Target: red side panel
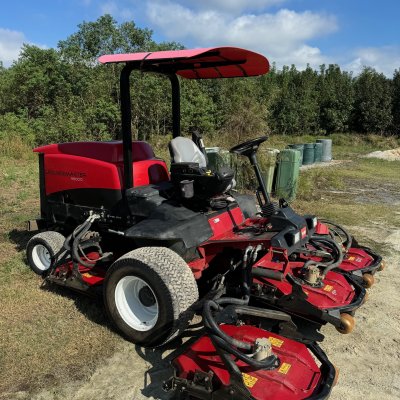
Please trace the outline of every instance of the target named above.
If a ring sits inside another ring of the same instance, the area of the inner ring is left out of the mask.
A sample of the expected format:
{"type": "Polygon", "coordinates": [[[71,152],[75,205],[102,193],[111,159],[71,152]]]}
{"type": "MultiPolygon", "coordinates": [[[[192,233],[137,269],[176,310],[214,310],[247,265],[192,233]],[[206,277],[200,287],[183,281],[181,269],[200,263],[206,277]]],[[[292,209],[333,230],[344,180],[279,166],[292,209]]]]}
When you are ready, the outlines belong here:
{"type": "Polygon", "coordinates": [[[46,189],[46,195],[61,191],[77,189],[97,188],[104,189],[121,189],[119,172],[117,167],[113,164],[98,160],[75,156],[60,154],[46,154],[44,158],[44,162],[46,189]]]}
{"type": "MultiPolygon", "coordinates": [[[[110,142],[79,142],[47,145],[34,149],[34,151],[45,154],[45,172],[46,194],[67,190],[80,189],[116,189],[121,190],[121,184],[123,177],[123,149],[121,140],[110,142]]],[[[132,143],[133,160],[134,186],[141,186],[170,180],[167,167],[164,161],[156,158],[151,147],[147,142],[136,141],[132,143]]]]}
{"type": "Polygon", "coordinates": [[[318,221],[315,230],[315,234],[322,235],[328,235],[329,233],[329,227],[326,225],[318,221]]]}
{"type": "Polygon", "coordinates": [[[133,163],[133,173],[134,179],[133,185],[134,187],[139,186],[151,184],[155,184],[160,182],[169,181],[169,175],[166,163],[162,160],[152,159],[154,160],[148,160],[138,161],[133,163]]]}
{"type": "MultiPolygon", "coordinates": [[[[48,145],[36,148],[32,151],[47,154],[66,154],[90,158],[113,163],[123,162],[123,147],[121,141],[111,141],[107,142],[74,142],[48,145]]],[[[151,147],[147,142],[141,141],[134,141],[132,144],[132,152],[133,162],[151,159],[155,157],[154,153],[151,147]]]]}
{"type": "MultiPolygon", "coordinates": [[[[318,386],[321,380],[321,372],[307,347],[300,343],[252,326],[245,325],[243,326],[221,325],[222,330],[236,339],[253,343],[257,338],[268,337],[272,345],[273,352],[279,357],[281,363],[276,369],[267,371],[263,370],[254,371],[241,361],[236,362],[241,371],[246,385],[254,398],[258,400],[269,400],[304,399],[310,397],[318,386]]],[[[210,339],[206,335],[193,344],[185,353],[174,360],[179,377],[191,379],[196,371],[213,372],[215,381],[227,386],[230,375],[215,349],[210,339]]]]}
{"type": "Polygon", "coordinates": [[[244,216],[239,206],[233,209],[224,213],[218,215],[209,219],[209,223],[211,228],[213,232],[213,236],[208,240],[213,240],[217,237],[227,232],[232,230],[235,226],[240,225],[244,220],[244,216]]]}

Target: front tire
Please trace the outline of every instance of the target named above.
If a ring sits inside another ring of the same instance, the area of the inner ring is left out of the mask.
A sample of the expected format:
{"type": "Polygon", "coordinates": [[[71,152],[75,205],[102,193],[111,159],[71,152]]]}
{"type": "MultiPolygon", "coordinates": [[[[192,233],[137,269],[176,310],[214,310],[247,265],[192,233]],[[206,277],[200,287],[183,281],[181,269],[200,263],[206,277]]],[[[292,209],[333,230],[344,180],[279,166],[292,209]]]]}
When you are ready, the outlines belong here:
{"type": "Polygon", "coordinates": [[[177,336],[187,327],[193,315],[190,308],[198,299],[198,288],[192,272],[184,260],[172,250],[162,247],[144,247],[132,251],[119,258],[110,268],[107,272],[104,284],[104,292],[105,308],[110,319],[128,340],[141,345],[148,346],[160,345],[177,336]]]}
{"type": "Polygon", "coordinates": [[[30,268],[38,275],[44,276],[54,264],[55,258],[60,252],[62,250],[65,239],[63,235],[55,231],[46,231],[37,234],[30,239],[27,245],[26,254],[30,268]]]}

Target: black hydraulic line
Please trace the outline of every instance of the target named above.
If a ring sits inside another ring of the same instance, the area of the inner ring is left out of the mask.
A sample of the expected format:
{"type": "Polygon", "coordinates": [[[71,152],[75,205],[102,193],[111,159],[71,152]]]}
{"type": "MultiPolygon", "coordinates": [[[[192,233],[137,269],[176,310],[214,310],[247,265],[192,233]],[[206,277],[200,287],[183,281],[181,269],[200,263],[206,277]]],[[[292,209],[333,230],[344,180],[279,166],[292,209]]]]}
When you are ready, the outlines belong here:
{"type": "Polygon", "coordinates": [[[90,222],[86,220],[85,222],[80,225],[78,225],[70,235],[65,239],[63,247],[67,250],[71,250],[71,246],[70,244],[73,239],[75,239],[76,235],[78,235],[90,222]]]}
{"type": "Polygon", "coordinates": [[[261,369],[267,370],[272,369],[277,367],[279,361],[278,357],[274,354],[268,357],[263,360],[258,361],[246,355],[240,351],[235,348],[228,345],[222,338],[215,334],[211,334],[210,337],[214,344],[215,345],[235,356],[256,370],[261,369]]]}
{"type": "Polygon", "coordinates": [[[335,251],[336,249],[337,258],[333,262],[329,262],[325,267],[322,273],[322,278],[324,278],[328,272],[334,269],[335,268],[339,267],[343,260],[343,254],[342,250],[335,240],[324,238],[319,238],[313,237],[310,242],[319,242],[335,251]]]}
{"type": "Polygon", "coordinates": [[[284,277],[283,273],[279,271],[270,270],[265,268],[259,268],[255,267],[257,268],[252,268],[252,275],[255,277],[262,277],[268,279],[276,280],[279,281],[283,281],[284,277]]]}
{"type": "Polygon", "coordinates": [[[289,314],[287,314],[281,311],[265,309],[256,307],[248,306],[242,306],[234,306],[233,309],[237,314],[244,315],[248,315],[263,318],[273,319],[283,321],[290,321],[292,320],[289,314]]]}
{"type": "Polygon", "coordinates": [[[352,244],[352,237],[347,231],[347,230],[340,225],[329,220],[325,219],[319,219],[320,222],[331,225],[337,228],[342,231],[346,238],[346,242],[345,249],[346,253],[348,251],[352,244]]]}
{"type": "Polygon", "coordinates": [[[221,297],[221,298],[213,300],[216,304],[220,305],[225,304],[233,304],[241,306],[243,305],[247,305],[249,301],[246,298],[242,299],[226,297],[221,297]]]}
{"type": "Polygon", "coordinates": [[[76,262],[84,266],[89,268],[93,267],[95,263],[98,260],[91,262],[87,262],[83,260],[82,259],[78,251],[79,247],[79,243],[81,239],[87,232],[90,228],[91,227],[91,223],[89,223],[84,229],[80,231],[73,241],[72,246],[72,254],[75,262],[76,262]]]}
{"type": "Polygon", "coordinates": [[[204,303],[203,314],[204,322],[205,326],[224,341],[224,343],[227,343],[231,346],[238,348],[244,349],[248,351],[252,349],[252,345],[247,342],[240,341],[231,337],[221,330],[212,315],[211,309],[213,308],[216,310],[219,308],[217,303],[212,300],[208,300],[204,303]]]}

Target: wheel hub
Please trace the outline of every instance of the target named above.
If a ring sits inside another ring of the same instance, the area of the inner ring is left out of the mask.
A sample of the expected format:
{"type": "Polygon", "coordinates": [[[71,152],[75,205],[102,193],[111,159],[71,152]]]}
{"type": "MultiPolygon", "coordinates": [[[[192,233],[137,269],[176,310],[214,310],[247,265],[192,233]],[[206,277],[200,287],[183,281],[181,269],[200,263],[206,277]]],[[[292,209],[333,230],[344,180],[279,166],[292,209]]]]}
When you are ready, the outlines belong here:
{"type": "Polygon", "coordinates": [[[41,244],[37,244],[32,250],[32,258],[35,265],[39,270],[43,271],[48,270],[51,264],[51,257],[50,253],[47,248],[47,247],[41,244]]]}
{"type": "Polygon", "coordinates": [[[156,304],[156,300],[154,295],[151,290],[148,286],[143,286],[139,291],[139,299],[142,304],[146,307],[150,307],[156,304]]]}
{"type": "Polygon", "coordinates": [[[115,301],[117,309],[124,322],[134,329],[142,332],[151,330],[157,323],[159,315],[159,308],[157,300],[153,291],[147,282],[136,276],[124,276],[118,283],[115,290],[115,301]]]}

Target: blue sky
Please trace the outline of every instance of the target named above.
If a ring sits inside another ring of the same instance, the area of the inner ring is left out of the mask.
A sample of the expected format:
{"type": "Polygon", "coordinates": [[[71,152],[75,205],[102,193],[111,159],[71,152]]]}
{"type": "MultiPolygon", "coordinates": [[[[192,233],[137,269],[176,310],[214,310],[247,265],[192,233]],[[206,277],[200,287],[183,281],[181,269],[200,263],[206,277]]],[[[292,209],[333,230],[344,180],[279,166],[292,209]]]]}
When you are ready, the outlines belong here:
{"type": "Polygon", "coordinates": [[[389,76],[400,67],[400,1],[396,0],[190,0],[51,0],[39,0],[33,1],[2,1],[0,16],[0,59],[6,67],[17,57],[23,42],[45,47],[55,47],[58,41],[64,39],[77,30],[77,25],[84,20],[91,21],[106,13],[110,13],[119,22],[134,20],[138,26],[152,28],[155,40],[176,40],[188,47],[219,45],[234,45],[260,51],[279,66],[292,63],[303,69],[308,62],[315,68],[322,63],[336,63],[355,73],[359,72],[363,65],[369,65],[389,76]]]}

